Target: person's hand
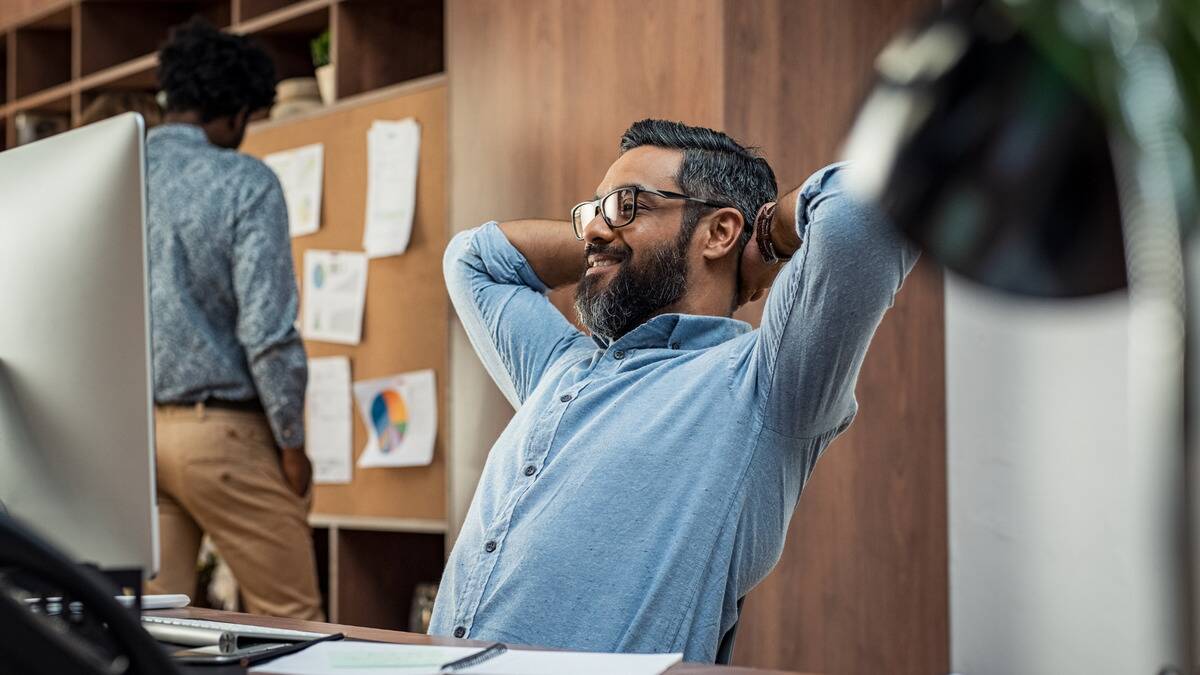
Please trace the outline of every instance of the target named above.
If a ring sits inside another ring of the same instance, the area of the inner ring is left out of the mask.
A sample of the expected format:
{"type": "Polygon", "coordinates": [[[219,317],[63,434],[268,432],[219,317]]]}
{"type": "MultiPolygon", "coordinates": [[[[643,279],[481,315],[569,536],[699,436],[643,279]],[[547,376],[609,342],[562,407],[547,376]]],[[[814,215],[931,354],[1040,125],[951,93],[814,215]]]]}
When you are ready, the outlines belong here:
{"type": "Polygon", "coordinates": [[[738,287],[738,307],[761,298],[767,294],[783,266],[783,262],[778,262],[772,265],[763,260],[762,254],[758,249],[758,242],[752,237],[742,253],[742,267],[738,287]]]}
{"type": "Polygon", "coordinates": [[[281,467],[285,480],[289,487],[297,496],[304,497],[307,493],[311,485],[313,469],[310,461],[303,447],[296,448],[285,448],[281,450],[280,459],[281,467]]]}

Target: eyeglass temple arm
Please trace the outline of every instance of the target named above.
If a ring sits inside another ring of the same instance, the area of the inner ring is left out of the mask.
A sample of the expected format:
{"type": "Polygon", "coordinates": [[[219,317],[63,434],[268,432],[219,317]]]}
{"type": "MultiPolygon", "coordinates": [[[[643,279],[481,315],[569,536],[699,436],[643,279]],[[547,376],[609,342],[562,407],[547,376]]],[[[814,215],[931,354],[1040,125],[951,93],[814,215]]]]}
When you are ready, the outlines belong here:
{"type": "Polygon", "coordinates": [[[718,208],[725,208],[731,205],[711,201],[675,192],[663,190],[659,190],[641,189],[641,191],[647,192],[665,197],[685,200],[699,203],[718,208]]]}

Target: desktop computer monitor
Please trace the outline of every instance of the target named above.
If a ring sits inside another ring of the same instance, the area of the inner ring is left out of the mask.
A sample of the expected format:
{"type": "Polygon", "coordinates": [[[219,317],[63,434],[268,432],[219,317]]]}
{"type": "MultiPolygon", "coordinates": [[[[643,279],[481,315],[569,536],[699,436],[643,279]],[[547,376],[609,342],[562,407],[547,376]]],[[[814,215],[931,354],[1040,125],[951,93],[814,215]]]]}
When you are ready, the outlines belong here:
{"type": "Polygon", "coordinates": [[[144,193],[144,122],[139,115],[129,113],[0,153],[0,501],[10,514],[77,560],[114,572],[140,571],[145,579],[157,572],[157,534],[144,193]]]}

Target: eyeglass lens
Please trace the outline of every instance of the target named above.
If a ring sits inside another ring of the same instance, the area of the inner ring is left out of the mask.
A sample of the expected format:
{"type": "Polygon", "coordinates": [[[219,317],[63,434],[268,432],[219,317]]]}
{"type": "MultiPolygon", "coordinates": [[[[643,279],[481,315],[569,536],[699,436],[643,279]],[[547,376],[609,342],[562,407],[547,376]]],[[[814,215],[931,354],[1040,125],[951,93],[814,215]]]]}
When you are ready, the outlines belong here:
{"type": "MultiPolygon", "coordinates": [[[[634,188],[620,188],[604,197],[599,203],[606,224],[614,228],[626,226],[633,220],[636,214],[636,197],[634,188]]],[[[580,203],[572,212],[572,222],[576,236],[583,239],[583,228],[598,215],[596,201],[580,203]]]]}

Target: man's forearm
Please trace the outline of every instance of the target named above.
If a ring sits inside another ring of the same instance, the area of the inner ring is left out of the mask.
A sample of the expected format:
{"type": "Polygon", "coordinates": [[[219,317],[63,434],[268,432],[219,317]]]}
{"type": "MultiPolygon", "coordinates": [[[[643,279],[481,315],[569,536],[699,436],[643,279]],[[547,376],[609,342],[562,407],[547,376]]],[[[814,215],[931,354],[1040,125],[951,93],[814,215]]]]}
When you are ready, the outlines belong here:
{"type": "Polygon", "coordinates": [[[547,286],[554,288],[579,281],[586,268],[584,243],[575,238],[570,222],[545,220],[517,220],[500,223],[500,228],[508,240],[528,261],[537,275],[547,286]]]}

